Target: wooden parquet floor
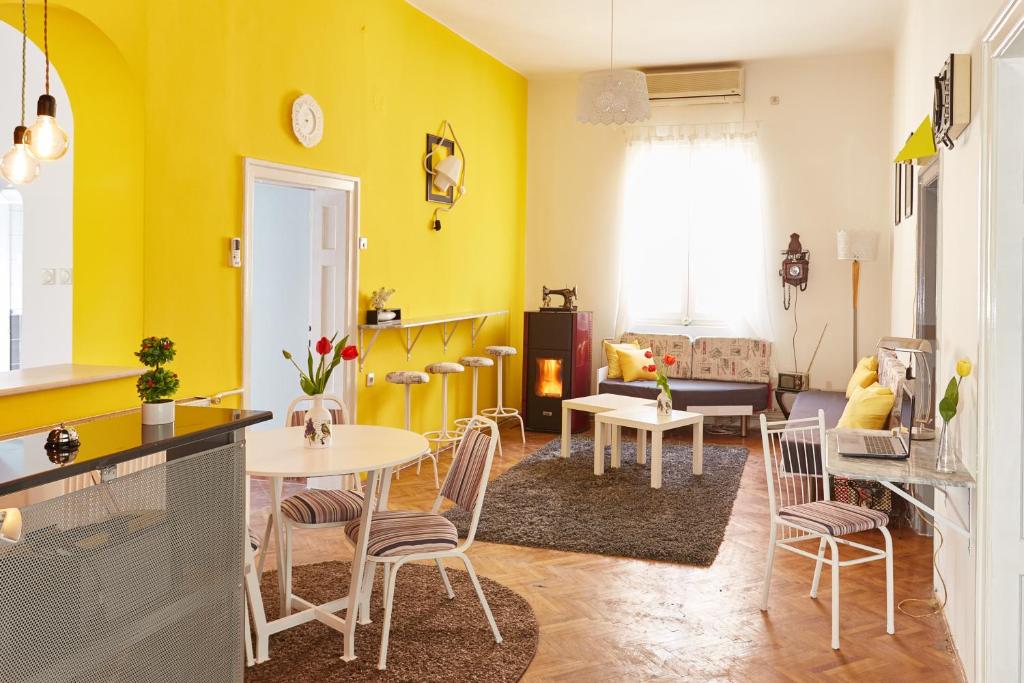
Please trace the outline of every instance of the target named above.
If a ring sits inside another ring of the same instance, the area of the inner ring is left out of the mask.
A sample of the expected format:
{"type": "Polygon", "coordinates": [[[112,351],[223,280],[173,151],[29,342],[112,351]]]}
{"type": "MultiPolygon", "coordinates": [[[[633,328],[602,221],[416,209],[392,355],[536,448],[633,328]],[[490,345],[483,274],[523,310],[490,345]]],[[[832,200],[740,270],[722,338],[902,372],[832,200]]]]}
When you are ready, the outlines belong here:
{"type": "MultiPolygon", "coordinates": [[[[808,597],[813,562],[782,551],[776,558],[769,612],[763,614],[758,607],[768,536],[767,494],[759,436],[754,430],[747,438],[706,436],[706,442],[747,446],[750,453],[733,513],[717,560],[708,568],[476,542],[470,552],[478,572],[504,584],[524,595],[534,608],[542,631],[538,651],[523,681],[601,682],[666,681],[792,682],[797,681],[962,681],[940,615],[917,620],[896,612],[896,636],[885,634],[884,565],[877,562],[841,570],[841,651],[829,648],[830,586],[826,567],[817,601],[808,597]]],[[[897,528],[894,535],[896,599],[928,596],[931,589],[931,539],[897,528]]],[[[294,552],[297,565],[350,556],[339,530],[297,532],[294,552]]],[[[392,487],[391,508],[428,509],[436,493],[427,466],[419,476],[407,469],[392,487]]],[[[504,460],[495,460],[492,478],[553,438],[550,434],[528,433],[525,449],[516,430],[505,430],[504,460]]],[[[266,481],[253,480],[252,524],[262,531],[268,498],[266,481]]],[[[858,539],[873,544],[882,542],[877,532],[858,539]]],[[[450,463],[450,457],[442,457],[442,470],[450,463]]],[[[687,432],[677,438],[688,443],[687,432]]]]}

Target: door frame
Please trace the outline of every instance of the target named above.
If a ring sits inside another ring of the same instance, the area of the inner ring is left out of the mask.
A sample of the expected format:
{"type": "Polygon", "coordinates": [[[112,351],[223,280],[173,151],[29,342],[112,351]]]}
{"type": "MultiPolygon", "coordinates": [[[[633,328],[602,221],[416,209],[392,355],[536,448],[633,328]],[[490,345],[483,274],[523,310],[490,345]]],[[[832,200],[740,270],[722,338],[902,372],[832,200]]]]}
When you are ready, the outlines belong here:
{"type": "MultiPolygon", "coordinates": [[[[252,325],[251,315],[253,284],[253,241],[254,191],[256,182],[266,182],[308,189],[331,189],[348,192],[346,234],[338,237],[339,248],[344,250],[347,292],[342,319],[343,329],[355,339],[358,323],[359,244],[360,230],[360,178],[326,171],[277,163],[244,156],[243,239],[242,267],[243,273],[242,316],[242,367],[243,405],[249,409],[251,392],[251,361],[249,350],[251,345],[252,325]]],[[[353,422],[357,419],[358,373],[357,369],[348,374],[348,380],[340,392],[348,407],[353,422]]]]}
{"type": "MultiPolygon", "coordinates": [[[[996,108],[998,104],[996,81],[997,60],[1010,56],[1010,47],[1024,35],[1024,0],[1011,0],[1004,5],[983,35],[981,42],[982,94],[980,188],[981,214],[979,241],[979,382],[979,451],[976,578],[977,584],[975,644],[975,680],[984,681],[992,677],[1000,662],[1016,659],[1019,676],[1024,672],[1024,644],[1017,642],[1017,652],[1004,652],[990,637],[999,627],[993,605],[1013,600],[1024,612],[1024,580],[1018,587],[1016,599],[995,590],[995,551],[1000,539],[993,538],[993,520],[1007,514],[991,496],[993,485],[1006,474],[1000,466],[1009,458],[1020,458],[1021,448],[1009,453],[1002,447],[1006,429],[993,417],[999,406],[1008,402],[1023,403],[1020,391],[1011,390],[1005,381],[999,381],[1001,368],[1012,367],[993,345],[1002,330],[1002,317],[999,310],[1000,294],[993,266],[997,261],[998,232],[1007,228],[997,222],[997,161],[996,108]]],[[[1024,535],[1024,508],[1018,512],[1024,535]]]]}

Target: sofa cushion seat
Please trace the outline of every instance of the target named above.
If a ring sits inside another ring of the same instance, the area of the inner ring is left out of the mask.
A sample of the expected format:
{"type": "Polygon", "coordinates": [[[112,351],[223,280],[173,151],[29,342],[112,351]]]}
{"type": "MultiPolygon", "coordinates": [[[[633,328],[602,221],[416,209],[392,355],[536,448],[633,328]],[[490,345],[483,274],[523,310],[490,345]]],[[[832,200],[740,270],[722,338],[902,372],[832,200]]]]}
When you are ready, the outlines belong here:
{"type": "MultiPolygon", "coordinates": [[[[761,383],[735,382],[712,380],[699,380],[672,378],[668,378],[674,406],[678,409],[685,410],[687,406],[752,406],[754,411],[764,410],[768,407],[769,393],[768,385],[761,383]]],[[[621,379],[606,379],[599,384],[599,393],[607,393],[644,398],[655,399],[660,391],[656,381],[640,381],[626,382],[621,379]]]]}

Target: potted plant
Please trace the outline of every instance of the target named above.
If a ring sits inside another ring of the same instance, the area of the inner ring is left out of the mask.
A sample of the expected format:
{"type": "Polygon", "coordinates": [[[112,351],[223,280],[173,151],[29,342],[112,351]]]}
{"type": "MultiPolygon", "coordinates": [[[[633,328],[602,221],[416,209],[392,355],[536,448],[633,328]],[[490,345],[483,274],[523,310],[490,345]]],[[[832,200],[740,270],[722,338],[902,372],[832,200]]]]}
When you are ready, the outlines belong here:
{"type": "Polygon", "coordinates": [[[644,354],[647,359],[652,359],[652,363],[647,368],[648,372],[656,372],[656,382],[660,389],[657,399],[657,415],[666,417],[671,416],[673,408],[671,391],[664,368],[672,366],[676,363],[677,359],[670,354],[664,355],[661,360],[662,368],[653,362],[653,352],[649,350],[644,354]]]}
{"type": "Polygon", "coordinates": [[[175,420],[174,402],[170,397],[174,395],[180,384],[177,374],[163,367],[175,357],[176,351],[173,341],[166,337],[151,336],[143,339],[139,351],[134,353],[144,365],[151,368],[139,377],[136,385],[138,394],[142,401],[142,425],[158,425],[171,423],[175,420]]]}
{"type": "Polygon", "coordinates": [[[972,370],[972,365],[969,359],[963,358],[956,363],[956,375],[950,379],[945,393],[939,404],[939,412],[943,420],[939,440],[936,464],[936,469],[940,472],[951,473],[956,471],[959,454],[959,446],[948,433],[949,424],[957,414],[959,401],[959,389],[963,379],[969,376],[972,370]]]}
{"type": "Polygon", "coordinates": [[[307,371],[300,368],[289,351],[282,350],[284,357],[291,362],[299,372],[299,381],[302,391],[313,399],[313,406],[306,414],[304,437],[306,447],[315,449],[328,448],[332,441],[332,420],[330,411],[324,406],[324,393],[334,369],[343,361],[351,361],[359,357],[357,346],[347,345],[348,335],[335,344],[337,333],[331,338],[322,337],[315,345],[316,352],[319,356],[319,361],[314,365],[313,349],[307,349],[307,371]]]}
{"type": "Polygon", "coordinates": [[[396,318],[398,312],[386,308],[388,299],[394,294],[396,290],[391,288],[382,287],[371,292],[370,299],[371,306],[375,312],[375,316],[374,323],[379,323],[388,322],[396,318]]]}

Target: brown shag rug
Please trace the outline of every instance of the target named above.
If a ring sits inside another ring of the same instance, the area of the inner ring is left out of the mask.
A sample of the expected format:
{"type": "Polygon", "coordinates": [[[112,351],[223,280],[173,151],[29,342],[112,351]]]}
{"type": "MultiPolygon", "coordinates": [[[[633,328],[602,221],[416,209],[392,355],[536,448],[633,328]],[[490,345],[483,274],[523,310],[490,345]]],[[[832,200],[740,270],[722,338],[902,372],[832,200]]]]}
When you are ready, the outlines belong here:
{"type": "MultiPolygon", "coordinates": [[[[343,640],[339,633],[314,621],[270,637],[270,660],[246,669],[245,682],[254,683],[361,681],[457,682],[461,681],[518,682],[535,655],[540,631],[532,608],[521,595],[485,577],[479,577],[504,642],[496,644],[466,571],[447,569],[456,597],[449,601],[435,565],[404,565],[399,571],[391,626],[387,670],[377,671],[383,613],[381,573],[378,569],[371,607],[372,624],[356,626],[356,661],[341,662],[343,640]]],[[[348,590],[349,562],[328,562],[294,567],[294,592],[319,604],[343,596],[348,590]]],[[[261,579],[262,595],[269,620],[277,617],[277,572],[266,572],[261,579]]]]}
{"type": "MultiPolygon", "coordinates": [[[[696,566],[710,566],[716,557],[729,520],[749,451],[745,448],[703,444],[703,476],[692,476],[692,450],[689,445],[664,443],[662,463],[662,489],[650,488],[650,455],[646,465],[637,465],[635,440],[622,438],[622,468],[610,468],[610,452],[606,453],[605,475],[593,475],[593,440],[586,437],[572,439],[569,459],[560,459],[560,439],[553,440],[489,483],[476,538],[483,541],[586,553],[669,561],[696,566]]],[[[456,507],[445,513],[464,536],[471,516],[456,507]]]]}

